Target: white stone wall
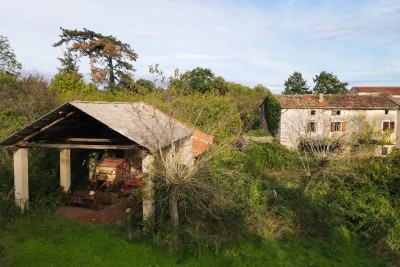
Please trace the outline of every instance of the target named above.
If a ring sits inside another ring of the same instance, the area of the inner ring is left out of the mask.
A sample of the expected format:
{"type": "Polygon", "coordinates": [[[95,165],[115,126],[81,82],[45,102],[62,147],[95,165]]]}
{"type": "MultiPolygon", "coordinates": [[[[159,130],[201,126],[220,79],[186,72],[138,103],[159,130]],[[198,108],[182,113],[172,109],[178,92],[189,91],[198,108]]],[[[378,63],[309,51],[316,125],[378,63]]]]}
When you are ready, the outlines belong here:
{"type": "Polygon", "coordinates": [[[394,131],[390,136],[391,142],[399,144],[399,140],[396,141],[396,136],[400,129],[398,120],[399,114],[399,110],[389,110],[387,115],[384,110],[354,110],[336,109],[333,111],[340,111],[340,115],[332,115],[332,109],[282,109],[281,114],[280,128],[278,134],[278,140],[281,144],[291,148],[297,147],[299,143],[299,139],[306,138],[324,138],[328,137],[340,139],[346,139],[357,138],[357,135],[364,132],[366,124],[373,126],[375,131],[381,131],[383,121],[395,121],[395,127],[394,131]],[[345,131],[331,132],[331,122],[342,122],[342,128],[345,122],[345,131]],[[307,125],[310,121],[315,123],[315,132],[311,132],[307,131],[307,125]],[[315,110],[315,115],[311,115],[311,110],[315,110]]]}

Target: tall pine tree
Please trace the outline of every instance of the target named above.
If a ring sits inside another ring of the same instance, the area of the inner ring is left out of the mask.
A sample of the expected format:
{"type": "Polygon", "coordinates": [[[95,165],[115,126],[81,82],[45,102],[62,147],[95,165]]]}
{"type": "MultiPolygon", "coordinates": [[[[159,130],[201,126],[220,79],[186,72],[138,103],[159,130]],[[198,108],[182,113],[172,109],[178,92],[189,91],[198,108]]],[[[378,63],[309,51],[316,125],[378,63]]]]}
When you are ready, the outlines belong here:
{"type": "Polygon", "coordinates": [[[292,75],[289,76],[288,80],[284,82],[285,87],[284,91],[281,93],[286,94],[311,94],[311,90],[310,92],[309,87],[307,84],[307,81],[303,79],[302,74],[299,72],[295,71],[292,75]]]}

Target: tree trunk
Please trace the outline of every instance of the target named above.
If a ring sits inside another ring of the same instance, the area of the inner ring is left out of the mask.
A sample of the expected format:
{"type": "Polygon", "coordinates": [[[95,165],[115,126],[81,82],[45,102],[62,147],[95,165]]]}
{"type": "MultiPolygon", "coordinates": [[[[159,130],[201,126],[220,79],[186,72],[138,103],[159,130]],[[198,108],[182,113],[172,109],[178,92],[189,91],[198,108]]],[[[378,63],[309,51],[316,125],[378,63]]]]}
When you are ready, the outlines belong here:
{"type": "Polygon", "coordinates": [[[108,58],[109,75],[109,88],[111,92],[114,92],[115,86],[115,79],[113,66],[112,59],[110,58],[108,58]]]}
{"type": "Polygon", "coordinates": [[[173,242],[176,246],[179,242],[179,237],[178,233],[179,227],[179,223],[178,204],[178,185],[172,185],[171,188],[169,202],[170,220],[171,218],[172,228],[173,242]]]}
{"type": "Polygon", "coordinates": [[[90,67],[92,79],[92,84],[97,87],[96,82],[96,76],[95,78],[96,74],[94,68],[93,59],[90,53],[89,55],[90,63],[90,67]]]}
{"type": "Polygon", "coordinates": [[[313,181],[313,177],[311,173],[308,177],[307,175],[307,179],[306,182],[304,186],[303,192],[306,193],[311,185],[313,181]]]}

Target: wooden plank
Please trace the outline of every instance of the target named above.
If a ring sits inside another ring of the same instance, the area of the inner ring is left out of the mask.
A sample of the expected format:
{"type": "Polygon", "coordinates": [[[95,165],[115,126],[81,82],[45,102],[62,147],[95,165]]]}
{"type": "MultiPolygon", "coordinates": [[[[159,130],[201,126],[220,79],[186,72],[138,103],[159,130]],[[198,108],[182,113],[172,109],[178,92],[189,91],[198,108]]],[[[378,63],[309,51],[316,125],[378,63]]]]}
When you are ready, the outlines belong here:
{"type": "Polygon", "coordinates": [[[75,111],[71,111],[73,112],[70,112],[63,117],[60,118],[54,121],[46,126],[43,127],[39,130],[25,137],[22,141],[23,142],[27,141],[28,140],[42,132],[56,124],[67,118],[75,113],[75,111]]]}
{"type": "Polygon", "coordinates": [[[108,139],[104,138],[68,138],[64,140],[70,142],[88,142],[103,143],[107,143],[117,141],[125,141],[123,140],[108,139]]]}
{"type": "Polygon", "coordinates": [[[51,148],[60,148],[81,149],[101,149],[120,150],[128,150],[137,149],[138,147],[134,145],[96,145],[76,144],[56,144],[36,143],[27,143],[19,145],[19,147],[30,148],[36,147],[51,148]]]}

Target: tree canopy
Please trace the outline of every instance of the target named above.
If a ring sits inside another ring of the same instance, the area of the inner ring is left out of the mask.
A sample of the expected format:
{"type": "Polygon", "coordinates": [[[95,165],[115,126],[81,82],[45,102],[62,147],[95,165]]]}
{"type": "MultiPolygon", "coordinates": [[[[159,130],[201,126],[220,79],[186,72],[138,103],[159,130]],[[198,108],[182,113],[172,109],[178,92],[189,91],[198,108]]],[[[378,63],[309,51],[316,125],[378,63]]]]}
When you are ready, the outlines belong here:
{"type": "Polygon", "coordinates": [[[135,90],[142,93],[150,93],[154,91],[155,91],[156,87],[154,83],[152,81],[145,79],[141,78],[136,81],[136,85],[140,87],[140,90],[135,90]]]}
{"type": "Polygon", "coordinates": [[[315,84],[315,85],[313,89],[313,93],[334,94],[344,94],[348,91],[346,87],[347,87],[348,83],[346,82],[341,82],[337,77],[337,76],[332,74],[325,71],[322,71],[318,76],[317,74],[313,80],[315,84]]]}
{"type": "Polygon", "coordinates": [[[307,86],[307,81],[303,78],[301,73],[297,71],[296,71],[291,75],[289,76],[288,80],[286,80],[284,84],[285,88],[283,92],[281,93],[286,94],[311,94],[311,92],[308,85],[307,86]]]}
{"type": "Polygon", "coordinates": [[[190,74],[189,79],[189,84],[193,91],[202,93],[209,92],[211,88],[210,86],[212,81],[214,77],[214,74],[210,69],[206,68],[196,67],[196,68],[190,71],[189,74],[190,74]]]}
{"type": "Polygon", "coordinates": [[[16,57],[12,48],[11,47],[7,37],[0,35],[0,71],[4,72],[5,74],[14,75],[18,74],[20,71],[22,67],[21,63],[19,63],[16,59],[16,57]]]}
{"type": "Polygon", "coordinates": [[[52,45],[56,47],[66,44],[67,50],[73,57],[76,60],[83,56],[89,57],[92,80],[93,84],[106,84],[106,87],[112,91],[116,89],[126,88],[132,82],[132,72],[135,71],[131,62],[136,60],[138,56],[130,46],[129,44],[121,42],[121,41],[110,35],[106,36],[84,28],[83,30],[71,30],[60,28],[62,32],[59,41],[52,45]]]}

